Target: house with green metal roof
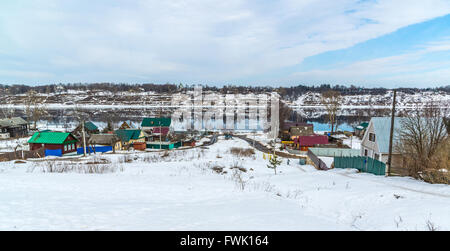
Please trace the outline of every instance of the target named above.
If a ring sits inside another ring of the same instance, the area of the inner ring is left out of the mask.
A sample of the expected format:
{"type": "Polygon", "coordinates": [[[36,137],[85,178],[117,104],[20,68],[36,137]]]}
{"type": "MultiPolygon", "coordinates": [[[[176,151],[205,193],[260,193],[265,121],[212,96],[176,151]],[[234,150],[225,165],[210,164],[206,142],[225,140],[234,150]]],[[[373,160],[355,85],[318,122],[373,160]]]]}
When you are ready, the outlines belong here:
{"type": "Polygon", "coordinates": [[[143,130],[152,137],[155,136],[159,137],[162,136],[167,136],[170,132],[171,118],[165,117],[160,117],[158,118],[144,118],[141,124],[142,130],[143,130]]]}
{"type": "Polygon", "coordinates": [[[89,121],[87,122],[85,122],[85,130],[92,131],[92,132],[100,130],[98,128],[93,122],[89,121]]]}
{"type": "Polygon", "coordinates": [[[119,129],[114,132],[118,137],[121,141],[124,148],[131,146],[135,143],[139,142],[140,143],[145,143],[145,135],[143,131],[139,129],[119,129]]]}
{"type": "Polygon", "coordinates": [[[30,150],[36,150],[41,148],[45,148],[47,150],[53,150],[58,151],[60,150],[62,155],[70,153],[76,152],[77,147],[78,139],[70,133],[63,132],[45,131],[41,131],[33,134],[33,135],[28,141],[30,146],[30,150]]]}
{"type": "Polygon", "coordinates": [[[170,127],[171,123],[171,118],[165,117],[160,117],[158,118],[144,118],[141,124],[141,126],[142,128],[147,127],[160,127],[158,126],[165,127],[170,127]]]}
{"type": "MultiPolygon", "coordinates": [[[[93,134],[97,134],[99,133],[99,129],[93,122],[89,121],[88,121],[84,123],[85,135],[86,138],[88,138],[93,134]]],[[[80,123],[72,132],[73,135],[79,138],[82,138],[82,124],[80,123]]]]}

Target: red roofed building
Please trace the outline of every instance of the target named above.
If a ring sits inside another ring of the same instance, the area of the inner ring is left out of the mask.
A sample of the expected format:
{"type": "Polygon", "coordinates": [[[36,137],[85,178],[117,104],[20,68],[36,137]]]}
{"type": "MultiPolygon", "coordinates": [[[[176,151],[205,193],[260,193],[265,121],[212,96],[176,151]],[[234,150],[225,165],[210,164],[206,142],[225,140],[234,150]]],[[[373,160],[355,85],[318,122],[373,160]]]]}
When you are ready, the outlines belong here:
{"type": "Polygon", "coordinates": [[[295,136],[291,138],[294,142],[294,147],[302,151],[307,151],[309,147],[314,147],[318,145],[324,145],[329,143],[328,140],[328,136],[322,135],[311,135],[307,136],[295,136]]]}

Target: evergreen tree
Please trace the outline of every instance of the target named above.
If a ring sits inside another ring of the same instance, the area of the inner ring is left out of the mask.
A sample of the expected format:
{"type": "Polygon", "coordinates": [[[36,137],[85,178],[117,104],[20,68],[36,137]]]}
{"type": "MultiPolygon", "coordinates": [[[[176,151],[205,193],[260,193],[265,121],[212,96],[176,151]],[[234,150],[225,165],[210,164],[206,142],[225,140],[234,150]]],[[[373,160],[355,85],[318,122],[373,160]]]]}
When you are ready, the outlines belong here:
{"type": "Polygon", "coordinates": [[[269,168],[274,169],[275,175],[277,174],[276,170],[277,166],[279,166],[282,162],[280,159],[279,161],[277,155],[273,155],[273,157],[269,159],[269,165],[266,166],[269,168]]]}

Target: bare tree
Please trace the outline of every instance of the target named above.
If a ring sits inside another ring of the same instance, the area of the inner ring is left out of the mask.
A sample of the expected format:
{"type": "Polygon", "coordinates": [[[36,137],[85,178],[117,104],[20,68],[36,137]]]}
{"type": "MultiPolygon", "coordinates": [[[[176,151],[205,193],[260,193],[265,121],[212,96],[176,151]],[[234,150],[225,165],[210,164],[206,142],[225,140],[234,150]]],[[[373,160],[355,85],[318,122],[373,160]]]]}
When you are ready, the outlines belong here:
{"type": "Polygon", "coordinates": [[[398,137],[396,150],[402,154],[404,160],[404,164],[408,169],[411,176],[418,178],[422,172],[428,169],[433,169],[448,168],[448,157],[450,157],[450,153],[443,153],[448,155],[442,158],[442,149],[447,149],[448,141],[448,137],[446,125],[443,120],[448,114],[447,109],[443,109],[439,104],[433,103],[428,103],[421,109],[419,108],[406,112],[406,117],[401,122],[400,130],[398,132],[398,137]],[[439,161],[441,158],[443,161],[439,161]]]}
{"type": "Polygon", "coordinates": [[[328,121],[331,126],[331,134],[333,134],[336,128],[335,129],[336,121],[336,117],[341,105],[342,99],[341,94],[337,91],[330,90],[323,93],[321,98],[321,102],[325,107],[326,110],[328,114],[328,121]]]}
{"type": "Polygon", "coordinates": [[[43,116],[48,114],[46,107],[43,101],[39,99],[36,92],[32,90],[31,90],[27,92],[27,95],[25,99],[25,112],[28,120],[32,120],[34,124],[34,128],[32,129],[36,129],[37,125],[37,123],[43,116]]]}
{"type": "Polygon", "coordinates": [[[13,106],[11,105],[6,105],[1,108],[2,116],[5,118],[10,118],[14,116],[15,112],[15,110],[13,106]]]}

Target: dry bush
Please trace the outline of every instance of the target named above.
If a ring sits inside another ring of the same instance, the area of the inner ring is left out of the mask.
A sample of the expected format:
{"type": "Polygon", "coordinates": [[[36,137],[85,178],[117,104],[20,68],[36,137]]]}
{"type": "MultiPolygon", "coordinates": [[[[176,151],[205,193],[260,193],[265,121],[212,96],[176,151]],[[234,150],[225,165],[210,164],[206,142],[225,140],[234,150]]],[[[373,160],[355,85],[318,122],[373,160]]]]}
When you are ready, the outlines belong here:
{"type": "Polygon", "coordinates": [[[418,109],[408,112],[401,122],[401,130],[398,131],[398,141],[396,145],[396,151],[402,154],[403,160],[403,166],[407,168],[409,173],[412,177],[431,182],[439,181],[440,182],[447,180],[446,173],[438,170],[447,169],[450,167],[450,140],[448,136],[444,118],[447,114],[447,110],[439,108],[439,104],[430,103],[423,109],[418,109]]]}
{"type": "Polygon", "coordinates": [[[211,168],[214,172],[221,174],[223,173],[224,167],[219,166],[215,166],[211,168]]]}
{"type": "Polygon", "coordinates": [[[431,169],[427,169],[420,174],[420,178],[424,180],[426,182],[436,184],[450,184],[450,172],[447,171],[447,172],[439,170],[431,169]]]}
{"type": "Polygon", "coordinates": [[[130,155],[124,155],[120,157],[119,158],[119,163],[130,163],[134,160],[133,159],[130,155]]]}
{"type": "Polygon", "coordinates": [[[231,169],[236,169],[242,172],[247,172],[247,168],[246,170],[239,161],[234,161],[230,168],[231,169]]]}
{"type": "Polygon", "coordinates": [[[92,174],[96,174],[113,173],[119,170],[123,171],[123,167],[122,167],[116,163],[113,164],[109,163],[94,163],[92,162],[84,163],[64,162],[50,161],[45,162],[36,164],[28,171],[33,172],[36,167],[41,169],[40,170],[45,173],[68,173],[72,172],[79,173],[92,174]]]}
{"type": "Polygon", "coordinates": [[[244,178],[242,176],[242,172],[237,169],[234,169],[233,174],[233,179],[235,182],[236,186],[239,190],[244,191],[248,181],[244,180],[244,178]]]}
{"type": "Polygon", "coordinates": [[[233,147],[230,149],[230,153],[236,156],[241,157],[250,157],[254,155],[255,153],[254,149],[252,148],[245,148],[233,147]]]}

